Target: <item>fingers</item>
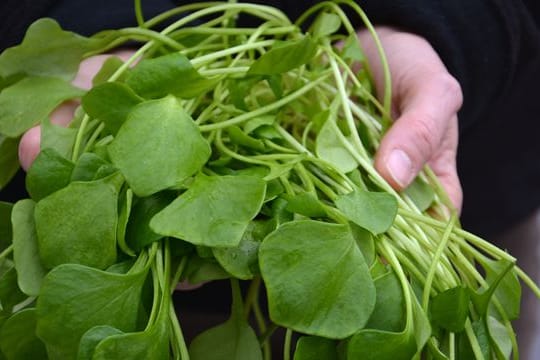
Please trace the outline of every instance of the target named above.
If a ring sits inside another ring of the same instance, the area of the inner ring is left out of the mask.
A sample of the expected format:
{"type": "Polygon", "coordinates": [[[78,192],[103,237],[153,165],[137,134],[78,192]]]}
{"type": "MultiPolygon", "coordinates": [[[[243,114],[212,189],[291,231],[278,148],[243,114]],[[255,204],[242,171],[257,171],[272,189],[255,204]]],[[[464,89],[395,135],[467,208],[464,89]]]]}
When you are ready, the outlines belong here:
{"type": "MultiPolygon", "coordinates": [[[[414,88],[410,89],[403,106],[400,110],[400,115],[383,139],[376,157],[376,167],[391,183],[394,187],[401,189],[409,185],[421,168],[439,152],[447,149],[440,149],[444,138],[449,136],[456,138],[455,134],[449,131],[456,113],[460,105],[459,87],[455,81],[451,81],[449,77],[437,75],[423,81],[414,88]]],[[[448,145],[454,146],[457,139],[448,145]]]]}
{"type": "Polygon", "coordinates": [[[398,109],[399,117],[382,140],[381,144],[375,159],[375,166],[384,178],[396,189],[400,190],[406,188],[410,184],[426,163],[430,165],[444,186],[456,208],[461,209],[461,189],[457,175],[455,160],[458,142],[457,125],[457,112],[461,105],[462,99],[460,87],[456,80],[446,73],[437,73],[419,80],[408,80],[408,85],[402,93],[398,109]]]}
{"type": "MultiPolygon", "coordinates": [[[[457,113],[462,103],[462,93],[458,82],[449,73],[435,51],[427,41],[416,35],[384,27],[378,30],[380,39],[385,51],[392,79],[392,98],[394,123],[383,138],[375,158],[375,167],[395,190],[402,190],[408,186],[426,164],[430,166],[444,187],[456,209],[461,209],[462,193],[456,169],[456,157],[458,141],[457,113]]],[[[361,33],[361,41],[365,42],[366,55],[370,63],[378,91],[382,90],[383,82],[383,71],[378,55],[366,33],[361,33]]]]}

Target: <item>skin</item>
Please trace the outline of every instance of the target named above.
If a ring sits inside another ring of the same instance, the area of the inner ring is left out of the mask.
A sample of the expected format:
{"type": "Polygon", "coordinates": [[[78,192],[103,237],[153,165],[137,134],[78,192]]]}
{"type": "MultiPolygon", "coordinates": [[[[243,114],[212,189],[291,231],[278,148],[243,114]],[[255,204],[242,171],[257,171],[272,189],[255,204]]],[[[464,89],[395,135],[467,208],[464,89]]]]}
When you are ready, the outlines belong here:
{"type": "MultiPolygon", "coordinates": [[[[457,211],[460,211],[462,203],[462,192],[456,168],[456,158],[458,138],[457,113],[462,103],[462,93],[458,82],[452,77],[435,51],[428,42],[419,36],[387,27],[378,27],[377,30],[388,60],[392,76],[393,112],[394,123],[383,139],[375,159],[375,167],[391,186],[398,190],[402,190],[408,186],[424,165],[429,164],[445,188],[457,211]]],[[[29,168],[39,151],[40,131],[39,126],[31,129],[22,137],[19,148],[20,163],[25,170],[29,168]]],[[[377,88],[381,91],[383,74],[378,55],[370,35],[365,31],[359,31],[359,38],[368,58],[377,88]]],[[[80,67],[79,72],[73,82],[77,86],[86,89],[91,88],[91,80],[109,55],[100,55],[85,60],[80,67]]],[[[69,101],[56,109],[51,116],[51,122],[62,125],[68,124],[78,103],[69,101]]],[[[133,53],[127,51],[123,51],[113,54],[125,60],[133,53]]]]}
{"type": "MultiPolygon", "coordinates": [[[[452,77],[435,51],[427,41],[420,36],[387,27],[378,27],[377,31],[386,54],[391,74],[392,84],[392,98],[394,123],[382,140],[375,159],[375,167],[384,178],[397,190],[402,190],[408,186],[424,165],[428,164],[433,170],[446,190],[455,208],[459,212],[462,205],[462,191],[456,168],[456,158],[458,142],[458,124],[457,113],[461,106],[463,98],[460,86],[456,79],[452,77]]],[[[370,35],[365,31],[360,31],[359,37],[368,58],[377,88],[381,90],[383,86],[383,72],[376,49],[370,35]]]]}

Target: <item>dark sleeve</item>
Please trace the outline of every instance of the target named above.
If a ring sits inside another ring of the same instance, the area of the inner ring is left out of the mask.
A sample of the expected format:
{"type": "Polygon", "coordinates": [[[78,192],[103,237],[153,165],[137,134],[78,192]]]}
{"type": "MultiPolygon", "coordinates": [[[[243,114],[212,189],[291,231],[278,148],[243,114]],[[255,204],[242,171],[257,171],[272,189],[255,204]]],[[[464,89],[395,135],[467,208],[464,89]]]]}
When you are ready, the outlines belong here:
{"type": "Polygon", "coordinates": [[[57,0],[2,0],[0,3],[0,52],[6,48],[16,45],[22,40],[22,36],[27,28],[33,21],[47,13],[57,0]]]}
{"type": "Polygon", "coordinates": [[[374,23],[391,25],[421,35],[429,41],[438,53],[452,75],[456,77],[461,85],[464,95],[464,104],[460,115],[460,128],[462,132],[480,120],[490,106],[503,97],[514,79],[516,71],[527,45],[539,38],[529,13],[521,1],[495,0],[405,0],[401,1],[391,0],[359,0],[360,4],[374,23]]]}

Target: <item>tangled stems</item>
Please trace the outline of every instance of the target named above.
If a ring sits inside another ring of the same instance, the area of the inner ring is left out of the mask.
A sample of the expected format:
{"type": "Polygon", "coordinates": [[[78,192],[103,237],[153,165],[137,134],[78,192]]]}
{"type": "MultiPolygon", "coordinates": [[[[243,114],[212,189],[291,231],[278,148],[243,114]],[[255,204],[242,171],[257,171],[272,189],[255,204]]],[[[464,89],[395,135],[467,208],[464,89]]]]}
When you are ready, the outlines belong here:
{"type": "MultiPolygon", "coordinates": [[[[432,299],[446,290],[463,284],[475,291],[489,286],[475,266],[486,257],[516,263],[513,257],[482,239],[459,228],[455,213],[449,219],[437,220],[424,209],[418,208],[410,196],[396,192],[377,172],[373,165],[373,152],[389,123],[391,93],[388,66],[375,32],[357,5],[349,1],[321,2],[292,24],[281,12],[267,6],[230,3],[201,3],[179,7],[145,22],[137,0],[137,19],[140,27],[118,31],[116,41],[130,39],[148,41],[110,77],[109,81],[118,81],[138,59],[155,56],[161,51],[184,54],[201,76],[216,78],[217,86],[195,99],[177,100],[184,106],[207,141],[220,155],[245,167],[262,166],[267,168],[266,181],[277,180],[290,196],[307,193],[326,211],[326,220],[348,224],[348,219],[335,205],[336,199],[357,189],[390,193],[397,199],[398,212],[390,229],[383,234],[375,236],[377,254],[381,260],[387,262],[399,279],[405,303],[407,330],[413,329],[415,297],[410,284],[412,279],[422,287],[421,308],[428,314],[432,299]],[[280,94],[275,93],[276,79],[269,75],[258,80],[256,89],[247,92],[244,97],[245,107],[235,105],[230,83],[250,76],[250,67],[259,57],[272,51],[280,41],[303,39],[299,28],[313,13],[323,10],[335,13],[351,37],[356,38],[355,30],[337,4],[346,4],[355,10],[373,35],[382,59],[385,78],[385,91],[382,105],[362,84],[339,49],[331,44],[332,38],[317,39],[317,50],[312,61],[279,75],[280,94]],[[329,111],[328,120],[336,123],[335,146],[349,155],[358,167],[356,174],[342,170],[330,160],[321,156],[317,142],[322,124],[315,121],[306,107],[316,102],[321,111],[329,111]],[[262,150],[235,143],[228,132],[233,128],[241,128],[251,137],[246,125],[265,116],[272,117],[272,122],[261,125],[267,133],[261,142],[262,150]],[[220,23],[231,25],[240,12],[259,17],[264,24],[256,28],[219,27],[220,23]],[[159,23],[183,13],[188,14],[159,32],[152,30],[159,23]],[[191,35],[205,35],[204,39],[191,48],[182,44],[182,39],[191,35]],[[189,27],[195,22],[202,22],[198,27],[189,27]],[[359,123],[368,131],[361,133],[359,123]]],[[[157,250],[156,263],[153,267],[154,303],[149,324],[157,315],[157,299],[171,292],[169,254],[167,242],[164,250],[157,250]]],[[[99,142],[103,126],[97,126],[87,140],[90,117],[84,116],[79,128],[72,158],[76,160],[82,151],[99,142]]],[[[432,208],[451,208],[450,201],[430,169],[426,168],[419,178],[435,190],[432,208]]],[[[269,330],[256,301],[259,285],[254,286],[245,305],[246,312],[254,311],[261,334],[269,330]]],[[[480,316],[471,310],[464,327],[475,356],[482,356],[472,325],[480,316]]],[[[184,359],[188,354],[178,320],[171,322],[176,352],[184,359]]],[[[540,289],[516,266],[515,272],[540,298],[540,289]]],[[[504,307],[494,302],[512,338],[515,355],[517,351],[504,307]]],[[[451,359],[455,354],[456,341],[453,332],[447,332],[451,359]]],[[[172,278],[173,283],[182,277],[187,261],[183,259],[172,278]]],[[[290,357],[291,333],[288,329],[284,357],[290,357]]],[[[202,171],[211,174],[216,171],[210,164],[202,171]]],[[[266,358],[270,356],[269,344],[264,340],[266,358]]],[[[429,341],[430,346],[436,348],[435,341],[429,341]]],[[[170,306],[171,319],[175,310],[170,306]]]]}

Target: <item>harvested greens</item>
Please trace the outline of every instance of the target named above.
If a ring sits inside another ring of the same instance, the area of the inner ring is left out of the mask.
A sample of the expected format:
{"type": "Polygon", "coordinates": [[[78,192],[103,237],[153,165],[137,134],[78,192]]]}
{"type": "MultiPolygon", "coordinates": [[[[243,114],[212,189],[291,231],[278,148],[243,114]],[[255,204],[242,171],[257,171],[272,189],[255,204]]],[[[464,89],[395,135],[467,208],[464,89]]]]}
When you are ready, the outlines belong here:
{"type": "Polygon", "coordinates": [[[355,27],[360,22],[369,28],[377,44],[376,34],[361,9],[353,1],[341,0],[317,3],[294,23],[275,7],[243,3],[197,3],[179,7],[145,21],[138,0],[135,5],[139,27],[103,31],[89,38],[65,31],[51,18],[35,21],[21,44],[0,54],[0,186],[6,185],[17,168],[16,146],[21,135],[41,119],[42,150],[25,177],[29,197],[14,204],[0,203],[0,359],[269,359],[273,358],[296,359],[500,359],[519,356],[511,321],[519,317],[520,279],[540,295],[538,288],[515,264],[514,257],[460,228],[455,215],[446,216],[443,209],[452,208],[434,174],[427,168],[404,193],[396,193],[373,168],[373,156],[390,121],[390,90],[388,74],[382,104],[377,101],[355,27]],[[233,298],[230,319],[186,344],[182,331],[182,309],[176,314],[170,296],[179,281],[199,282],[230,278],[233,298]],[[135,41],[139,50],[126,63],[114,57],[106,61],[88,92],[70,84],[82,59],[135,41]],[[68,129],[51,124],[47,115],[68,99],[81,99],[81,105],[68,129]],[[283,353],[272,354],[270,342],[275,328],[286,328],[283,353]],[[237,27],[238,15],[259,19],[258,27],[237,27]],[[241,292],[241,282],[250,282],[248,292],[241,292]]]}

